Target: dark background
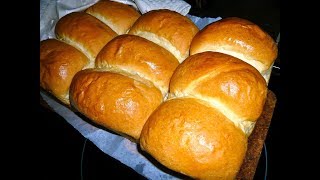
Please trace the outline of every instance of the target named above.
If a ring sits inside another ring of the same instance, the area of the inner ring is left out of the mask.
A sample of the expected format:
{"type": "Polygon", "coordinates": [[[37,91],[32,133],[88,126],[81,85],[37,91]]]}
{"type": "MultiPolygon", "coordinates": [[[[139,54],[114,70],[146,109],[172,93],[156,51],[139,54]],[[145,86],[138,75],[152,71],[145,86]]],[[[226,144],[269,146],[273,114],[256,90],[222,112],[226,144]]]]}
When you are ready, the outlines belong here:
{"type": "MultiPolygon", "coordinates": [[[[88,140],[87,140],[75,129],[57,114],[47,109],[39,104],[39,114],[41,125],[43,129],[41,140],[41,149],[40,162],[42,179],[64,179],[68,178],[73,179],[82,179],[90,180],[114,178],[144,179],[139,174],[104,153],[88,140]]],[[[186,1],[193,6],[189,14],[204,17],[215,17],[219,16],[223,18],[234,16],[247,19],[257,24],[271,35],[275,40],[280,32],[280,1],[272,0],[240,0],[213,0],[202,1],[201,5],[194,3],[194,1],[188,0],[186,1]]],[[[277,103],[265,143],[268,157],[267,162],[268,166],[267,173],[267,179],[277,178],[274,173],[276,164],[275,160],[275,156],[277,149],[274,142],[278,135],[278,131],[277,127],[280,121],[280,112],[279,107],[281,102],[280,93],[280,71],[277,67],[273,69],[269,84],[269,89],[273,91],[277,97],[277,103]]],[[[255,179],[264,179],[266,167],[266,162],[265,151],[263,150],[260,158],[255,177],[255,179]]],[[[280,54],[274,65],[280,68],[280,54]]]]}

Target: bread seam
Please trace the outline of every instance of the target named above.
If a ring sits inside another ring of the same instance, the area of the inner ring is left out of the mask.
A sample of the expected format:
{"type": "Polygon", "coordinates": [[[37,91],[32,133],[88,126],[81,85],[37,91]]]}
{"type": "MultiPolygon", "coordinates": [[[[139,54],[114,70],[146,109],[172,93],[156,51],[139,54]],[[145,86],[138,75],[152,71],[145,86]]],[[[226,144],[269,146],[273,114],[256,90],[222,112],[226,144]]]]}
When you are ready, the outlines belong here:
{"type": "Polygon", "coordinates": [[[164,99],[167,95],[167,92],[163,91],[161,91],[161,88],[154,84],[153,81],[152,81],[147,78],[144,78],[146,77],[140,74],[142,73],[137,72],[133,73],[135,72],[129,70],[126,68],[121,68],[118,66],[105,65],[101,67],[96,67],[95,70],[98,71],[106,72],[110,72],[123,75],[124,76],[131,78],[139,82],[144,84],[149,87],[155,86],[161,93],[164,99]]]}
{"type": "Polygon", "coordinates": [[[228,65],[224,65],[224,66],[218,68],[220,72],[212,71],[210,72],[205,75],[200,77],[196,79],[186,87],[185,87],[183,91],[175,91],[170,93],[169,95],[169,99],[176,98],[190,97],[194,98],[199,99],[208,103],[212,107],[218,110],[239,128],[245,133],[247,137],[251,134],[254,128],[255,122],[247,119],[243,119],[235,114],[233,111],[228,108],[216,98],[206,97],[199,95],[193,91],[200,83],[210,77],[211,78],[215,77],[222,73],[236,71],[242,70],[247,68],[243,67],[232,69],[233,70],[227,69],[223,69],[228,65]],[[245,127],[248,126],[247,128],[245,127]]]}
{"type": "Polygon", "coordinates": [[[191,98],[203,101],[205,103],[202,103],[212,108],[216,109],[226,117],[238,128],[248,137],[249,137],[253,130],[256,122],[245,119],[241,119],[241,117],[237,116],[233,111],[228,108],[216,98],[212,98],[203,96],[196,94],[194,95],[186,93],[182,93],[177,95],[175,94],[169,94],[169,99],[186,98],[191,98]]]}
{"type": "Polygon", "coordinates": [[[181,63],[188,57],[188,55],[184,56],[182,56],[180,51],[169,41],[165,38],[157,35],[154,33],[149,32],[145,31],[133,31],[133,32],[129,34],[131,34],[139,36],[144,38],[164,48],[176,57],[180,64],[181,63]],[[150,38],[151,37],[153,38],[150,38]]]}
{"type": "Polygon", "coordinates": [[[57,35],[57,39],[58,39],[74,47],[84,54],[89,60],[89,63],[82,69],[92,68],[94,67],[95,59],[95,58],[90,55],[91,54],[87,52],[85,47],[82,45],[79,44],[81,43],[75,43],[77,42],[73,40],[73,39],[66,36],[62,34],[61,36],[57,35]]]}
{"type": "Polygon", "coordinates": [[[102,22],[108,26],[115,32],[119,35],[120,34],[124,34],[122,33],[121,33],[119,29],[117,29],[117,25],[116,27],[113,22],[109,20],[108,20],[102,15],[98,13],[90,12],[91,11],[87,12],[86,10],[86,14],[87,13],[98,19],[102,22]]]}

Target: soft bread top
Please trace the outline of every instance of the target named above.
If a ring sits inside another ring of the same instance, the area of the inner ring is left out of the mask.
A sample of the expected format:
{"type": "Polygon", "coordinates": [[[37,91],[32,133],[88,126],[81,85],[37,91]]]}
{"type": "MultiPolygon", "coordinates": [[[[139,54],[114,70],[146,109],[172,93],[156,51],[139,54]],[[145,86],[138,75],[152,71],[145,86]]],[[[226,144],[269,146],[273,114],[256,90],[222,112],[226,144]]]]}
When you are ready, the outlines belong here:
{"type": "Polygon", "coordinates": [[[183,63],[178,66],[173,75],[170,84],[170,92],[169,99],[160,105],[150,116],[142,130],[140,140],[140,144],[141,148],[150,154],[158,161],[167,167],[173,170],[197,179],[235,179],[243,161],[247,148],[247,138],[253,128],[254,123],[260,115],[265,102],[267,88],[266,83],[261,75],[255,68],[241,60],[225,54],[214,52],[202,52],[188,57],[183,63]]]}
{"type": "Polygon", "coordinates": [[[130,6],[125,4],[107,0],[101,0],[95,4],[87,9],[85,12],[97,18],[107,25],[114,31],[118,34],[123,34],[127,33],[127,32],[135,21],[140,17],[140,13],[130,6]]]}
{"type": "Polygon", "coordinates": [[[234,123],[248,135],[251,133],[254,127],[254,123],[262,113],[267,94],[267,86],[265,81],[259,72],[253,67],[251,65],[232,56],[221,53],[213,52],[203,52],[191,56],[178,67],[171,78],[169,98],[189,97],[193,97],[204,101],[216,108],[229,119],[234,123]]]}
{"type": "Polygon", "coordinates": [[[189,56],[189,49],[192,39],[199,30],[195,24],[188,18],[176,12],[168,10],[163,9],[161,10],[153,10],[146,13],[140,16],[129,31],[129,34],[137,35],[145,38],[163,47],[173,54],[177,59],[181,62],[189,56]]]}
{"type": "Polygon", "coordinates": [[[75,47],[81,51],[89,58],[90,62],[90,67],[94,67],[94,62],[97,55],[106,43],[108,42],[117,35],[111,28],[106,25],[96,18],[86,13],[82,12],[75,12],[68,14],[61,18],[56,24],[55,31],[57,38],[75,47]]]}
{"type": "Polygon", "coordinates": [[[154,157],[160,163],[173,170],[197,179],[234,179],[243,161],[247,147],[247,139],[243,132],[238,128],[222,114],[217,110],[207,105],[200,100],[192,98],[178,98],[166,101],[159,106],[149,118],[142,130],[140,140],[140,145],[142,150],[146,151],[154,157]]]}
{"type": "Polygon", "coordinates": [[[40,42],[40,86],[44,89],[51,93],[60,100],[64,103],[69,105],[69,87],[71,83],[72,79],[77,72],[84,68],[89,62],[86,56],[78,50],[72,46],[60,41],[53,39],[48,39],[40,42]]]}
{"type": "Polygon", "coordinates": [[[98,124],[133,140],[139,139],[141,131],[145,122],[150,115],[162,102],[162,96],[160,91],[155,86],[125,75],[117,73],[104,71],[97,69],[88,69],[78,72],[75,76],[70,87],[70,102],[76,109],[94,122],[98,124]]]}
{"type": "Polygon", "coordinates": [[[263,75],[270,67],[277,57],[277,53],[278,49],[276,43],[269,34],[264,31],[257,25],[247,20],[235,17],[230,17],[212,23],[208,25],[197,34],[194,38],[191,44],[190,51],[190,55],[206,51],[210,51],[219,52],[231,55],[240,59],[250,64],[256,68],[263,75]]]}
{"type": "Polygon", "coordinates": [[[137,75],[143,79],[149,80],[151,82],[161,91],[164,97],[165,97],[168,92],[170,79],[174,71],[179,64],[178,60],[169,52],[165,49],[158,45],[141,37],[133,35],[120,35],[109,42],[101,51],[98,55],[96,59],[96,67],[106,69],[106,70],[115,72],[117,71],[122,72],[122,71],[126,72],[130,74],[137,75]]]}

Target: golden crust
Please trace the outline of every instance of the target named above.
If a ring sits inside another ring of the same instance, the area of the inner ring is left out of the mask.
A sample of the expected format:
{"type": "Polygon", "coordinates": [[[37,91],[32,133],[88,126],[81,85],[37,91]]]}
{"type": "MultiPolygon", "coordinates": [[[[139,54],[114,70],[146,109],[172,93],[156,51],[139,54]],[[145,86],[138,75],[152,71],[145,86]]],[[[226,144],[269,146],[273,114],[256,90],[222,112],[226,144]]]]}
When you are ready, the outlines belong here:
{"type": "Polygon", "coordinates": [[[131,27],[136,20],[140,17],[140,13],[130,6],[125,4],[107,0],[101,0],[95,4],[87,9],[85,12],[97,18],[103,22],[116,32],[118,34],[125,34],[131,27]]]}
{"type": "Polygon", "coordinates": [[[239,59],[225,54],[214,52],[203,52],[191,56],[184,61],[176,70],[171,78],[170,87],[170,93],[179,97],[186,95],[206,99],[210,102],[210,101],[217,106],[222,106],[227,111],[231,110],[235,117],[241,120],[252,121],[256,121],[262,112],[267,93],[267,86],[265,80],[255,68],[239,59]]]}
{"type": "Polygon", "coordinates": [[[257,25],[247,20],[235,17],[229,17],[212,23],[208,25],[197,34],[192,41],[190,48],[190,55],[206,51],[210,51],[219,52],[231,55],[243,60],[252,65],[256,68],[262,73],[266,71],[276,59],[278,51],[277,45],[270,35],[264,31],[257,25]]]}
{"type": "Polygon", "coordinates": [[[116,68],[124,70],[133,74],[137,74],[142,77],[154,83],[157,88],[159,88],[164,95],[168,93],[170,79],[175,69],[179,64],[178,60],[169,52],[165,49],[158,45],[141,37],[133,35],[120,35],[111,41],[103,48],[99,54],[96,59],[96,67],[101,68],[111,68],[116,69],[116,68]]]}
{"type": "Polygon", "coordinates": [[[199,30],[195,24],[188,18],[176,12],[168,10],[163,9],[159,10],[153,10],[146,13],[139,17],[130,30],[129,33],[130,34],[138,35],[144,32],[148,32],[157,35],[161,39],[157,42],[151,37],[144,37],[162,46],[175,55],[177,59],[181,62],[189,55],[189,50],[192,39],[199,30]],[[173,53],[174,49],[161,43],[162,39],[161,38],[166,39],[181,55],[178,57],[173,53]]]}
{"type": "Polygon", "coordinates": [[[87,65],[89,61],[85,55],[75,48],[63,42],[53,39],[48,39],[40,42],[40,86],[51,93],[64,103],[69,105],[69,89],[72,79],[76,73],[82,69],[87,65]]]}
{"type": "Polygon", "coordinates": [[[239,129],[216,109],[207,106],[197,99],[189,98],[178,98],[163,102],[150,117],[143,128],[140,139],[140,145],[143,150],[148,152],[159,162],[171,169],[197,179],[233,179],[239,170],[246,152],[247,144],[247,139],[243,132],[239,129]]]}
{"type": "Polygon", "coordinates": [[[162,101],[162,96],[160,91],[153,86],[148,86],[131,78],[115,73],[99,71],[96,69],[87,69],[77,73],[74,78],[70,87],[70,102],[74,107],[94,122],[120,134],[125,134],[137,139],[139,138],[143,126],[148,117],[153,111],[162,101]]]}
{"type": "Polygon", "coordinates": [[[57,23],[55,28],[55,32],[58,39],[62,40],[71,45],[82,51],[90,59],[91,63],[93,63],[97,55],[106,43],[118,35],[109,27],[96,18],[86,13],[82,12],[74,12],[69,14],[68,14],[61,18],[57,23]]]}

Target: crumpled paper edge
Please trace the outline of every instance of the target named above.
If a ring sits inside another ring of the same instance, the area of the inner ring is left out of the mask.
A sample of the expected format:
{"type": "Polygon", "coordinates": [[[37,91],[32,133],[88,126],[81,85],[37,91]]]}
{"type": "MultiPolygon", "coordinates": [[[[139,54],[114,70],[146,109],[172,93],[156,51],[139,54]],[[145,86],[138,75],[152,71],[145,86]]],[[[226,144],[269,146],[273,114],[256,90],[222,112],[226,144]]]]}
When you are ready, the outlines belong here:
{"type": "Polygon", "coordinates": [[[137,6],[140,12],[143,14],[152,10],[159,9],[168,9],[179,13],[185,16],[186,15],[187,15],[191,8],[191,5],[186,2],[182,0],[164,0],[160,1],[146,0],[133,0],[137,6]]]}

